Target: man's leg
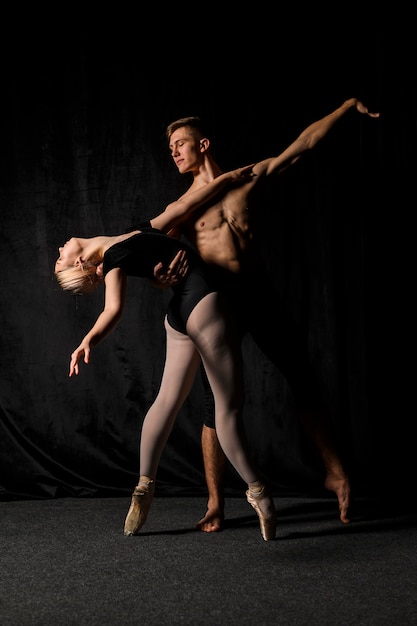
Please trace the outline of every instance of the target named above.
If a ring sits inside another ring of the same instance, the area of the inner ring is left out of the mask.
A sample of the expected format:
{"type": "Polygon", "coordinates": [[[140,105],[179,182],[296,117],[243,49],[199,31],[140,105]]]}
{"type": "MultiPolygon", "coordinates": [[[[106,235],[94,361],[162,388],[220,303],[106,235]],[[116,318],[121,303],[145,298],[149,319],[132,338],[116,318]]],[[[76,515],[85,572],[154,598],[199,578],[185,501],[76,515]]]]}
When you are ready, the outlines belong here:
{"type": "Polygon", "coordinates": [[[206,532],[217,532],[222,529],[224,518],[224,476],[227,460],[218,441],[216,430],[203,424],[201,440],[206,481],[208,492],[207,512],[199,521],[196,526],[200,530],[206,532]]]}
{"type": "Polygon", "coordinates": [[[334,492],[337,497],[341,521],[346,524],[350,522],[349,515],[350,499],[351,491],[349,478],[339,455],[333,444],[333,439],[330,435],[331,431],[331,426],[324,412],[320,411],[311,412],[299,411],[298,416],[301,424],[305,432],[309,436],[316,446],[321,456],[326,472],[326,477],[324,485],[327,490],[334,492]]]}
{"type": "Polygon", "coordinates": [[[215,429],[214,406],[214,398],[203,366],[201,366],[201,373],[205,394],[205,407],[204,423],[202,431],[201,441],[206,482],[208,491],[207,513],[200,519],[196,526],[200,530],[206,532],[217,532],[222,529],[224,518],[224,476],[226,468],[227,459],[218,441],[217,434],[215,429]]]}
{"type": "Polygon", "coordinates": [[[255,279],[241,293],[248,296],[257,302],[257,307],[245,307],[243,303],[241,307],[249,316],[247,322],[250,333],[258,346],[285,376],[293,392],[297,410],[297,416],[304,431],[316,446],[325,468],[326,474],[324,485],[326,489],[334,492],[337,497],[341,522],[349,523],[349,511],[351,492],[350,481],[340,454],[331,422],[322,401],[317,382],[311,367],[307,350],[307,339],[303,340],[299,330],[277,292],[274,293],[269,284],[262,284],[262,280],[267,276],[266,272],[258,271],[255,279]]]}

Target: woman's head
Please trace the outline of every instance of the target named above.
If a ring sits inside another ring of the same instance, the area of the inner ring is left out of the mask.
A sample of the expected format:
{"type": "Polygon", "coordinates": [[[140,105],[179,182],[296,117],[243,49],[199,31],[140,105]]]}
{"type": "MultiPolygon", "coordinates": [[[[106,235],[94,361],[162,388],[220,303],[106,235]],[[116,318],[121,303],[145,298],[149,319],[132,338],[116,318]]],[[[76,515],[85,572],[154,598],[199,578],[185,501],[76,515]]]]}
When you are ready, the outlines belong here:
{"type": "Polygon", "coordinates": [[[55,276],[62,289],[69,291],[75,295],[78,295],[90,293],[103,281],[101,261],[98,263],[93,260],[87,260],[83,257],[84,249],[83,242],[88,241],[73,237],[64,244],[59,250],[60,255],[55,264],[55,276]]]}

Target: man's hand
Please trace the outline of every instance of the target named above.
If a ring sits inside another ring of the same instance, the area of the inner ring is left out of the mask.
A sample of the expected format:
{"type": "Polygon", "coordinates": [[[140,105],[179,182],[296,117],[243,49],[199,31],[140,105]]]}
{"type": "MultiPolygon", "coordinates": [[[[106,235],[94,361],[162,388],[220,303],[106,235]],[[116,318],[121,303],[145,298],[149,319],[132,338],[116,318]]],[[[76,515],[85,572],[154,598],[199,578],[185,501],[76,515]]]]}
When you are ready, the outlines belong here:
{"type": "Polygon", "coordinates": [[[151,281],[153,285],[159,288],[168,288],[177,285],[186,275],[189,269],[189,264],[185,251],[180,250],[172,260],[167,268],[164,267],[162,263],[158,263],[154,268],[153,278],[151,281]]]}
{"type": "Polygon", "coordinates": [[[253,168],[256,163],[251,163],[253,164],[232,170],[224,174],[224,175],[229,177],[232,184],[236,184],[238,185],[249,181],[257,175],[253,172],[253,168]]]}
{"type": "Polygon", "coordinates": [[[360,113],[365,114],[371,117],[376,118],[380,116],[380,112],[370,112],[366,106],[360,101],[356,101],[356,108],[360,113]]]}

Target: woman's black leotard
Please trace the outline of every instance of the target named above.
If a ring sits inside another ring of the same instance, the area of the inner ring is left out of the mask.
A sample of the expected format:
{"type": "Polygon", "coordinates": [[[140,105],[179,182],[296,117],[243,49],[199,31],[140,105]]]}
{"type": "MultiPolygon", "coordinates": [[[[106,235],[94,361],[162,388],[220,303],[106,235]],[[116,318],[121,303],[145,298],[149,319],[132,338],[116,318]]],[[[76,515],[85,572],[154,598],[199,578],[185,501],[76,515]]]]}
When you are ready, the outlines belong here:
{"type": "Polygon", "coordinates": [[[172,288],[174,295],[168,305],[167,316],[168,321],[175,330],[186,334],[186,324],[190,314],[198,302],[209,293],[217,291],[215,281],[209,268],[195,251],[189,246],[180,241],[146,225],[141,225],[130,230],[141,230],[141,232],[113,245],[106,251],[103,261],[103,272],[105,276],[111,269],[120,268],[128,275],[152,279],[154,266],[160,262],[167,266],[179,250],[186,250],[190,268],[186,276],[180,283],[172,288]]]}

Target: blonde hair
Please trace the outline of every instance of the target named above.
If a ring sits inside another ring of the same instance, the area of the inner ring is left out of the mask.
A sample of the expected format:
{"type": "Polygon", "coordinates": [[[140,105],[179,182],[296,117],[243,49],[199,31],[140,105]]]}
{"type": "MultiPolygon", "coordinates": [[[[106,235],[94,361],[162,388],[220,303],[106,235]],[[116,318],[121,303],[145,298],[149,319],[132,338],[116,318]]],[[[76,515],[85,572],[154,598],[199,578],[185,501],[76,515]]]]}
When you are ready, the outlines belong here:
{"type": "Polygon", "coordinates": [[[70,292],[75,295],[82,295],[90,293],[95,290],[99,283],[103,282],[102,277],[97,275],[96,271],[97,269],[96,265],[88,262],[87,262],[75,267],[70,266],[62,270],[55,272],[55,276],[61,288],[70,292]]]}

